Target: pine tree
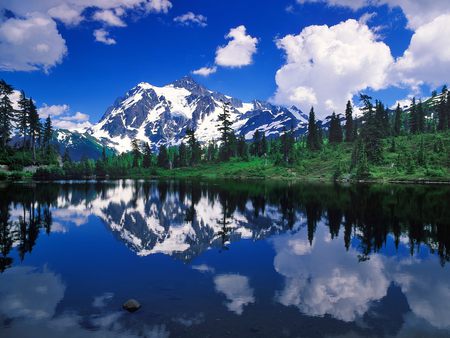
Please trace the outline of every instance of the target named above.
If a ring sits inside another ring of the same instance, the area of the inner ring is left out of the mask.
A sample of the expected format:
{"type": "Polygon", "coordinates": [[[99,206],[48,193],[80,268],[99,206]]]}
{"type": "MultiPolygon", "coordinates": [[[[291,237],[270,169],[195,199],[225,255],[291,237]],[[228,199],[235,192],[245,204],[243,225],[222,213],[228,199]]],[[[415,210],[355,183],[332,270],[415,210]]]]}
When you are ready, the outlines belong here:
{"type": "Polygon", "coordinates": [[[221,143],[220,150],[220,159],[223,161],[228,161],[231,156],[230,141],[230,136],[232,132],[230,117],[231,105],[227,102],[223,102],[223,111],[218,116],[218,120],[220,123],[218,127],[219,132],[221,133],[220,138],[221,143]]]}
{"type": "Polygon", "coordinates": [[[18,104],[19,108],[16,112],[16,116],[17,128],[20,135],[22,135],[23,141],[23,147],[25,150],[26,139],[28,131],[29,120],[28,115],[29,117],[29,109],[30,111],[29,101],[26,97],[24,92],[22,89],[19,99],[18,104]]]}
{"type": "Polygon", "coordinates": [[[190,153],[190,155],[189,164],[192,166],[196,165],[200,163],[201,157],[201,149],[200,144],[197,140],[195,136],[195,133],[193,129],[187,128],[186,131],[186,136],[188,137],[188,141],[187,141],[190,153]]]}
{"type": "Polygon", "coordinates": [[[253,139],[251,149],[251,154],[254,156],[260,156],[261,152],[261,134],[259,130],[258,129],[254,132],[253,137],[253,139]]]}
{"type": "Polygon", "coordinates": [[[353,116],[352,118],[353,110],[352,105],[350,100],[349,100],[346,107],[345,114],[345,120],[346,118],[345,127],[345,141],[347,142],[351,142],[354,140],[353,123],[353,116]]]}
{"type": "Polygon", "coordinates": [[[268,145],[266,137],[264,132],[262,133],[261,144],[261,149],[260,156],[265,156],[268,152],[268,145]]]}
{"type": "Polygon", "coordinates": [[[12,87],[2,80],[1,79],[0,86],[0,95],[2,95],[0,102],[0,145],[3,150],[5,148],[12,132],[13,127],[12,122],[14,118],[14,110],[11,102],[9,96],[13,91],[12,87]]]}
{"type": "Polygon", "coordinates": [[[33,161],[37,160],[36,159],[36,141],[40,134],[41,129],[41,125],[39,115],[32,99],[30,97],[29,101],[28,120],[29,131],[31,139],[31,148],[33,155],[33,161]]]}
{"type": "Polygon", "coordinates": [[[237,150],[238,156],[242,159],[247,160],[249,156],[248,146],[246,141],[244,135],[240,135],[237,142],[237,150]]]}
{"type": "Polygon", "coordinates": [[[181,143],[178,149],[178,158],[177,163],[178,167],[186,167],[188,163],[188,150],[184,142],[181,142],[181,143]]]}
{"type": "Polygon", "coordinates": [[[141,153],[138,141],[137,139],[133,139],[131,143],[132,148],[133,160],[133,165],[132,163],[133,168],[138,168],[141,156],[141,153]]]}
{"type": "MultiPolygon", "coordinates": [[[[360,99],[364,105],[362,109],[363,115],[364,123],[361,128],[361,135],[364,145],[364,150],[367,156],[368,161],[376,163],[381,161],[382,157],[382,147],[381,140],[383,136],[383,131],[380,119],[379,120],[380,114],[377,119],[377,117],[373,109],[373,105],[371,101],[371,97],[367,95],[361,94],[360,99]]],[[[377,105],[379,106],[379,102],[377,105]]]]}
{"type": "Polygon", "coordinates": [[[417,125],[417,132],[419,133],[423,133],[425,130],[425,118],[423,106],[421,99],[417,105],[416,111],[417,125]]]}
{"type": "Polygon", "coordinates": [[[152,152],[149,143],[145,142],[143,146],[143,167],[146,168],[150,168],[152,164],[152,152]]]}
{"type": "Polygon", "coordinates": [[[447,91],[446,109],[447,115],[447,128],[450,129],[450,91],[447,91]]]}
{"type": "Polygon", "coordinates": [[[157,162],[158,166],[162,168],[166,168],[166,169],[170,167],[170,163],[166,146],[165,145],[161,145],[159,149],[158,157],[157,158],[157,162]]]}
{"type": "Polygon", "coordinates": [[[63,163],[70,163],[72,162],[68,149],[66,148],[63,155],[62,160],[63,163]]]}
{"type": "MultiPolygon", "coordinates": [[[[51,138],[52,140],[53,129],[51,120],[50,115],[46,118],[46,120],[43,129],[43,143],[44,147],[48,150],[50,146],[51,138]]],[[[103,150],[104,152],[104,147],[103,150]]]]}
{"type": "Polygon", "coordinates": [[[308,127],[307,144],[307,148],[312,151],[315,151],[320,149],[320,139],[319,141],[320,136],[318,132],[318,127],[316,123],[314,109],[312,106],[310,113],[309,112],[308,127]]]}
{"type": "Polygon", "coordinates": [[[445,101],[445,95],[443,95],[440,102],[439,106],[438,117],[438,124],[437,129],[440,131],[446,130],[448,126],[448,117],[447,110],[449,106],[449,103],[445,101]]]}
{"type": "Polygon", "coordinates": [[[334,112],[333,113],[331,117],[329,131],[329,140],[330,144],[334,144],[341,143],[343,137],[342,133],[342,129],[339,118],[338,118],[334,112]]]}
{"type": "Polygon", "coordinates": [[[394,136],[399,136],[401,131],[401,124],[402,114],[402,110],[399,103],[398,104],[395,113],[394,121],[393,132],[394,136]]]}
{"type": "Polygon", "coordinates": [[[410,132],[413,133],[417,133],[418,131],[418,121],[417,112],[416,101],[415,96],[412,101],[411,107],[410,110],[409,122],[410,132]]]}
{"type": "Polygon", "coordinates": [[[107,161],[106,148],[104,145],[102,148],[102,156],[101,158],[103,162],[106,162],[107,161]]]}

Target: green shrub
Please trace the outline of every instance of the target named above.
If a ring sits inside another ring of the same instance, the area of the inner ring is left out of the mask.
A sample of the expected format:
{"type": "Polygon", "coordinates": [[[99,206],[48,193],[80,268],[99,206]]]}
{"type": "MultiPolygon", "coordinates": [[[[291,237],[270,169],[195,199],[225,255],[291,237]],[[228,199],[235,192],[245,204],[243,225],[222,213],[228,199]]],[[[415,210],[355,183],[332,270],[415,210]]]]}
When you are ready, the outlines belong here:
{"type": "Polygon", "coordinates": [[[9,179],[14,180],[12,181],[17,181],[22,180],[22,179],[24,175],[25,174],[21,171],[14,171],[9,174],[9,179]]]}
{"type": "Polygon", "coordinates": [[[3,181],[7,179],[8,178],[8,174],[6,172],[2,171],[0,171],[0,181],[3,181]]]}
{"type": "Polygon", "coordinates": [[[24,166],[23,167],[22,163],[18,162],[14,162],[10,164],[9,165],[8,167],[10,171],[22,171],[24,166]]]}
{"type": "Polygon", "coordinates": [[[51,166],[47,167],[42,167],[37,169],[33,176],[34,179],[39,180],[56,180],[64,178],[64,171],[58,166],[51,166]]]}

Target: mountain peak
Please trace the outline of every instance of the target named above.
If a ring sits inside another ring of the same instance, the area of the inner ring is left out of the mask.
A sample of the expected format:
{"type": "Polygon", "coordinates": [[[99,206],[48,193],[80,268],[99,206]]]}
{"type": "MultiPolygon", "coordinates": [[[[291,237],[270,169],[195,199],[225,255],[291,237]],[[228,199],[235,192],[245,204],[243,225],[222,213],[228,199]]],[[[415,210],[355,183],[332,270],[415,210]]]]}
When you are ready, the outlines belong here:
{"type": "Polygon", "coordinates": [[[184,88],[192,92],[195,91],[203,91],[207,89],[203,87],[203,86],[196,82],[191,76],[187,75],[186,75],[181,78],[171,83],[174,87],[180,88],[184,88]]]}

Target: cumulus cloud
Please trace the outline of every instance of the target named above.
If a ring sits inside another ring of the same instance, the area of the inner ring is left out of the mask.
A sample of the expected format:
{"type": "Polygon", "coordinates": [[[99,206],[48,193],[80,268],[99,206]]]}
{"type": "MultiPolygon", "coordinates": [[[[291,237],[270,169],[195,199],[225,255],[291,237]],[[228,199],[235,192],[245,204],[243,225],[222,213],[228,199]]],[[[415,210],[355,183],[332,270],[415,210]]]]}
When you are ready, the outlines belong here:
{"type": "Polygon", "coordinates": [[[248,277],[235,274],[225,274],[223,275],[219,275],[214,278],[215,287],[217,291],[223,293],[228,300],[227,307],[230,311],[234,312],[239,315],[242,315],[244,306],[254,302],[253,289],[249,285],[249,281],[248,277]]]}
{"type": "Polygon", "coordinates": [[[59,33],[55,21],[48,17],[38,13],[34,13],[25,18],[10,18],[0,23],[0,70],[7,71],[19,70],[26,71],[41,69],[47,70],[61,62],[67,51],[65,41],[59,33]]]}
{"type": "Polygon", "coordinates": [[[433,20],[440,15],[450,13],[450,2],[447,0],[435,0],[431,1],[427,0],[350,0],[297,0],[297,2],[301,4],[308,3],[324,3],[330,6],[336,6],[345,7],[356,10],[369,6],[379,6],[386,5],[392,8],[399,7],[403,12],[408,21],[408,27],[414,30],[423,25],[433,20]]]}
{"type": "Polygon", "coordinates": [[[246,33],[246,27],[242,25],[235,28],[230,29],[229,33],[224,37],[230,40],[226,45],[218,47],[216,51],[215,64],[213,67],[203,67],[191,72],[195,75],[204,76],[206,77],[216,72],[218,66],[233,68],[238,68],[252,64],[253,60],[253,56],[257,50],[258,39],[251,36],[246,33]]]}
{"type": "Polygon", "coordinates": [[[273,242],[277,253],[274,260],[274,266],[276,271],[285,277],[285,287],[277,293],[276,298],[280,303],[286,306],[297,306],[302,313],[313,316],[319,316],[330,315],[335,318],[345,321],[353,321],[365,314],[371,305],[371,301],[378,300],[385,296],[390,282],[384,274],[382,261],[380,257],[374,256],[364,264],[360,264],[356,258],[357,253],[353,248],[350,254],[342,250],[341,241],[331,241],[328,228],[321,226],[316,230],[314,245],[310,246],[306,240],[307,236],[306,229],[302,229],[299,233],[293,235],[288,234],[277,237],[273,242]]]}
{"type": "Polygon", "coordinates": [[[193,71],[191,72],[195,75],[205,76],[205,77],[217,72],[217,67],[215,66],[212,67],[203,67],[193,71]]]}
{"type": "Polygon", "coordinates": [[[180,16],[175,17],[174,20],[176,22],[185,25],[197,25],[201,27],[206,27],[207,25],[207,18],[204,16],[200,14],[195,14],[192,12],[188,12],[180,16]]]}
{"type": "MultiPolygon", "coordinates": [[[[89,19],[106,26],[121,27],[127,26],[124,18],[128,14],[143,15],[150,13],[167,13],[173,4],[168,0],[51,0],[29,1],[3,0],[0,5],[0,70],[11,71],[32,71],[42,69],[46,71],[61,62],[67,51],[66,43],[57,28],[56,20],[69,27],[76,26],[86,19],[86,15],[94,13],[89,19]],[[5,16],[6,11],[13,13],[13,17],[5,16]]],[[[94,31],[95,40],[111,45],[117,42],[108,36],[108,32],[103,29],[98,29],[94,31]]]]}
{"type": "Polygon", "coordinates": [[[48,105],[44,103],[44,105],[38,109],[41,118],[45,118],[49,116],[52,118],[52,123],[55,128],[73,130],[82,130],[91,127],[92,125],[89,121],[89,115],[84,113],[78,112],[74,114],[70,114],[70,106],[66,104],[58,105],[48,105]]]}
{"type": "Polygon", "coordinates": [[[277,90],[273,99],[276,103],[299,106],[303,111],[308,111],[313,104],[320,118],[327,116],[331,111],[344,109],[346,102],[355,94],[369,87],[376,90],[384,88],[387,84],[387,76],[394,61],[389,48],[385,43],[377,40],[377,36],[366,24],[351,19],[330,27],[325,25],[305,27],[299,35],[288,35],[276,41],[278,47],[286,53],[286,64],[276,72],[277,90]]]}
{"type": "Polygon", "coordinates": [[[43,118],[47,118],[48,116],[55,117],[65,113],[68,112],[69,108],[70,108],[67,104],[57,105],[50,105],[50,106],[44,103],[43,106],[38,109],[38,112],[42,119],[43,118]]]}
{"type": "Polygon", "coordinates": [[[98,29],[93,32],[93,36],[94,35],[96,41],[99,42],[109,45],[116,44],[116,40],[110,37],[109,38],[109,34],[106,30],[102,29],[98,29]]]}
{"type": "Polygon", "coordinates": [[[296,1],[300,4],[309,3],[325,3],[329,5],[329,6],[333,6],[348,7],[354,10],[356,10],[366,6],[369,1],[370,0],[298,0],[296,1]]]}
{"type": "Polygon", "coordinates": [[[394,74],[396,82],[404,82],[414,84],[418,84],[425,82],[437,86],[448,81],[450,72],[450,14],[447,14],[439,16],[432,21],[418,28],[412,37],[410,44],[403,56],[398,59],[395,66],[394,74]]]}
{"type": "Polygon", "coordinates": [[[103,10],[95,12],[93,17],[94,19],[102,22],[110,26],[123,27],[127,26],[126,25],[119,16],[115,14],[112,10],[103,10]]]}
{"type": "Polygon", "coordinates": [[[216,56],[215,60],[216,64],[225,67],[243,67],[251,64],[253,60],[252,59],[257,50],[258,39],[251,36],[246,33],[246,27],[242,25],[231,29],[225,38],[230,40],[227,45],[219,47],[216,51],[216,56]]]}

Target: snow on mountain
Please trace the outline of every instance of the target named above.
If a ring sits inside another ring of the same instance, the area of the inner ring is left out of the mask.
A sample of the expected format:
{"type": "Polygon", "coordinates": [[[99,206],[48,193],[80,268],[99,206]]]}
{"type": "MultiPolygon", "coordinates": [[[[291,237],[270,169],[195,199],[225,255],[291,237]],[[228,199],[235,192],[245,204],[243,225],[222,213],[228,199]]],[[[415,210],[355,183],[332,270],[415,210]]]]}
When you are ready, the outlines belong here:
{"type": "Polygon", "coordinates": [[[250,103],[245,103],[240,100],[205,88],[189,77],[185,77],[165,86],[159,87],[143,82],[139,84],[126,93],[124,97],[118,98],[113,105],[109,107],[99,122],[87,132],[104,144],[120,152],[131,151],[131,141],[135,139],[149,143],[153,149],[157,149],[160,145],[179,145],[185,136],[186,128],[195,129],[197,138],[204,143],[218,138],[218,116],[222,110],[223,101],[229,102],[231,106],[231,114],[232,126],[237,135],[244,135],[246,139],[251,139],[254,132],[258,129],[265,132],[268,137],[279,136],[284,128],[289,129],[292,125],[298,134],[303,133],[306,127],[307,116],[295,107],[287,108],[272,105],[267,102],[256,100],[250,103]]]}

